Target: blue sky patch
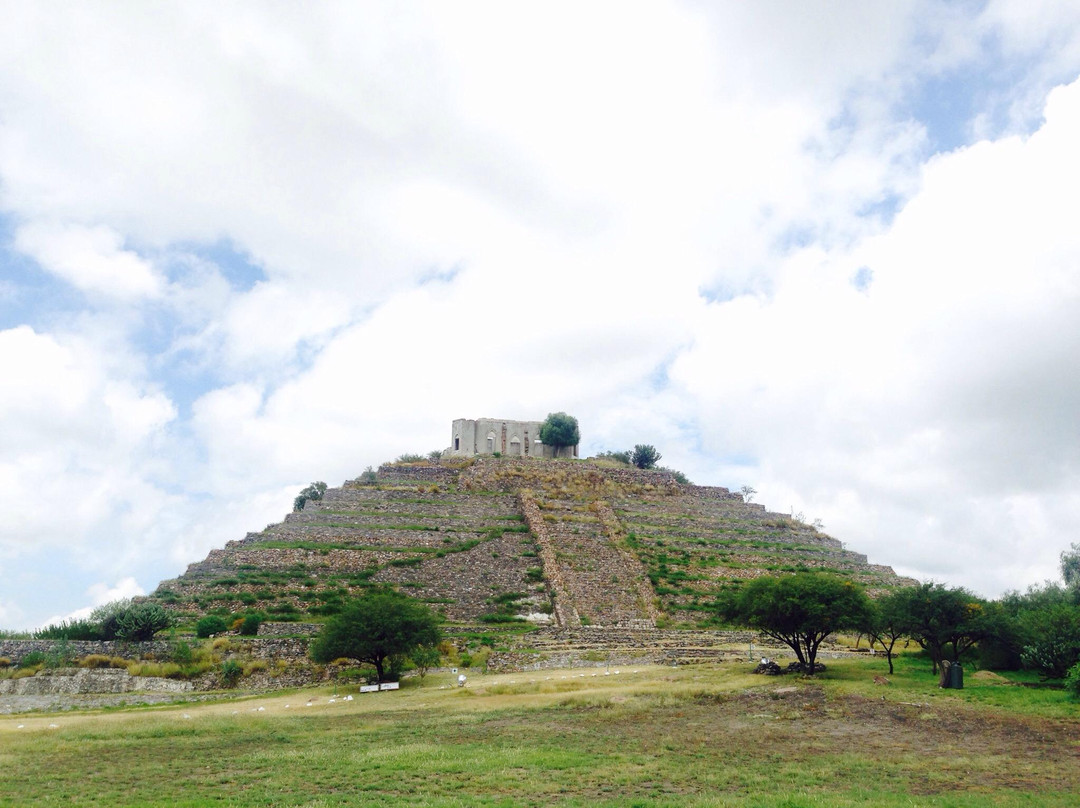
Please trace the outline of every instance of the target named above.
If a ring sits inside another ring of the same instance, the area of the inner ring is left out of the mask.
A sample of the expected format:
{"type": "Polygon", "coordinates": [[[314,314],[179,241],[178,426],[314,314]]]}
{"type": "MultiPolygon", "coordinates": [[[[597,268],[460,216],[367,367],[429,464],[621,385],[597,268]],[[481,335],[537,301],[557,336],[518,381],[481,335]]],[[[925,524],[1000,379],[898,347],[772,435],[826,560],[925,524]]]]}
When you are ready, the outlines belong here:
{"type": "Polygon", "coordinates": [[[873,272],[868,266],[861,266],[854,274],[851,279],[852,286],[857,290],[864,293],[868,291],[873,281],[873,272]]]}

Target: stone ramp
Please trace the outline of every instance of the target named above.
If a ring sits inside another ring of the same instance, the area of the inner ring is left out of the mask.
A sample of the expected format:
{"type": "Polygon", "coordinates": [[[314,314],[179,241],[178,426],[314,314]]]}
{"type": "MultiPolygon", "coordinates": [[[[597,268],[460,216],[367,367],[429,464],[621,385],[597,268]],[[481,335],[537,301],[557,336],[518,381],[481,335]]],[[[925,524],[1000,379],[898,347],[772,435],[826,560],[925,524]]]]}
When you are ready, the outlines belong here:
{"type": "Polygon", "coordinates": [[[552,590],[557,624],[567,628],[585,625],[653,627],[657,616],[645,570],[636,558],[619,545],[621,531],[617,517],[602,499],[560,497],[542,490],[522,493],[522,511],[541,548],[545,578],[552,590]]]}

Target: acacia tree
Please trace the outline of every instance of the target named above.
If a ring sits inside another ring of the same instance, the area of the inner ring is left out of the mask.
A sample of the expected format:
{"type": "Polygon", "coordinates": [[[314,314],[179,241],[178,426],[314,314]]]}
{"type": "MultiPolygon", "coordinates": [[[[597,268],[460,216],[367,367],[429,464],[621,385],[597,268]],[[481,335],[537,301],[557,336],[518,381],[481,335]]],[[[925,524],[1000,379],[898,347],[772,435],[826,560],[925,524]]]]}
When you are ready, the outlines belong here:
{"type": "Polygon", "coordinates": [[[542,443],[553,447],[555,456],[558,456],[562,448],[577,445],[580,441],[580,432],[577,419],[564,412],[550,413],[540,427],[539,436],[542,443]]]}
{"type": "Polygon", "coordinates": [[[655,468],[662,456],[654,446],[638,444],[634,448],[631,453],[630,459],[632,464],[640,469],[650,469],[655,468]]]}
{"type": "Polygon", "coordinates": [[[886,654],[890,676],[894,673],[893,658],[893,650],[897,641],[907,634],[906,612],[904,606],[905,600],[894,591],[872,602],[871,622],[867,630],[871,640],[871,648],[875,642],[881,645],[886,654]]]}
{"type": "Polygon", "coordinates": [[[373,665],[380,682],[384,681],[387,660],[395,661],[404,658],[418,649],[436,646],[441,638],[438,626],[438,617],[423,603],[390,590],[373,592],[346,604],[340,612],[329,620],[312,646],[311,655],[316,662],[326,663],[338,658],[350,658],[373,665]]]}
{"type": "Polygon", "coordinates": [[[961,654],[981,639],[988,637],[990,633],[985,606],[976,596],[962,588],[952,588],[936,583],[926,583],[895,591],[896,607],[900,612],[902,632],[914,640],[930,655],[934,674],[948,654],[953,662],[958,662],[961,654]]]}
{"type": "Polygon", "coordinates": [[[746,584],[731,598],[720,604],[721,615],[730,621],[752,628],[786,645],[794,651],[805,673],[814,674],[819,645],[830,634],[838,630],[865,629],[871,622],[871,608],[869,600],[863,590],[851,582],[821,573],[797,573],[792,575],[777,577],[760,577],[746,584]]]}

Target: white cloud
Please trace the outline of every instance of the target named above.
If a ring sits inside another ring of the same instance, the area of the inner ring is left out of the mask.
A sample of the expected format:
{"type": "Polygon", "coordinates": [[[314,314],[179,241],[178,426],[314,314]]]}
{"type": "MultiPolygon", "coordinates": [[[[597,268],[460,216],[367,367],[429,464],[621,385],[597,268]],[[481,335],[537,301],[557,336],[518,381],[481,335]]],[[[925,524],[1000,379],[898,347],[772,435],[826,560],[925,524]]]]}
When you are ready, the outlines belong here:
{"type": "Polygon", "coordinates": [[[1061,6],[992,1],[979,8],[918,0],[852,9],[819,4],[555,4],[542,14],[507,4],[253,6],[193,3],[142,11],[9,4],[0,42],[0,207],[20,249],[52,276],[85,292],[85,307],[73,314],[41,296],[32,318],[17,315],[32,289],[19,279],[0,282],[11,328],[0,332],[0,371],[15,381],[0,399],[0,507],[16,516],[0,532],[0,551],[18,556],[31,543],[84,553],[97,581],[175,573],[210,548],[280,516],[296,487],[318,478],[334,484],[398,453],[445,447],[450,418],[486,415],[537,417],[565,408],[580,417],[587,447],[615,449],[646,441],[701,483],[754,484],[770,507],[807,511],[875,560],[994,591],[1004,578],[1049,575],[1056,536],[1074,533],[1075,403],[1076,202],[1077,85],[1055,90],[1038,125],[1047,89],[1080,71],[1080,20],[1061,6]],[[960,82],[967,71],[989,79],[973,101],[972,131],[1014,133],[927,160],[928,124],[904,111],[929,78],[960,82]],[[248,263],[240,279],[205,256],[222,243],[248,263]],[[958,563],[979,548],[987,560],[979,573],[958,563]]]}
{"type": "Polygon", "coordinates": [[[1071,492],[1080,480],[1080,451],[1074,413],[1080,405],[1080,387],[1069,370],[1080,347],[1080,330],[1073,315],[1080,300],[1080,242],[1072,226],[1080,207],[1069,190],[1080,178],[1080,162],[1072,145],[1080,136],[1080,84],[1057,89],[1048,102],[1046,124],[1029,138],[986,142],[936,159],[926,167],[921,189],[886,231],[832,255],[808,251],[789,260],[776,295],[769,300],[744,298],[712,306],[700,324],[696,347],[678,360],[673,374],[699,405],[704,430],[715,448],[729,447],[761,459],[760,497],[782,509],[809,510],[857,547],[909,570],[994,592],[1056,576],[1057,554],[1069,531],[1071,492]],[[846,281],[860,265],[872,268],[874,281],[866,295],[857,294],[846,281]],[[721,423],[709,423],[709,411],[724,412],[721,423]],[[734,356],[726,346],[742,343],[734,356]],[[724,374],[709,374],[723,363],[724,374]]]}
{"type": "Polygon", "coordinates": [[[41,626],[55,625],[63,622],[88,619],[97,607],[120,600],[128,599],[137,596],[146,594],[145,590],[140,586],[134,578],[129,577],[123,579],[112,585],[101,582],[91,585],[85,593],[90,601],[90,605],[73,611],[66,615],[51,617],[42,622],[41,626]]]}
{"type": "Polygon", "coordinates": [[[0,626],[4,629],[9,630],[13,627],[21,625],[25,617],[25,611],[16,603],[6,600],[0,600],[0,626]]]}
{"type": "Polygon", "coordinates": [[[123,249],[121,236],[107,227],[88,227],[37,222],[20,227],[15,236],[15,247],[33,257],[43,267],[83,291],[123,300],[159,297],[162,291],[162,281],[152,267],[138,257],[135,252],[123,249]]]}
{"type": "Polygon", "coordinates": [[[63,341],[24,326],[0,332],[0,376],[6,380],[5,393],[0,402],[0,510],[10,515],[0,529],[0,547],[54,545],[79,546],[111,519],[130,518],[161,497],[144,477],[153,470],[147,466],[167,424],[175,418],[175,410],[166,396],[124,379],[111,379],[107,360],[97,352],[98,346],[73,339],[63,341]],[[28,507],[26,503],[50,503],[50,507],[28,507]]]}

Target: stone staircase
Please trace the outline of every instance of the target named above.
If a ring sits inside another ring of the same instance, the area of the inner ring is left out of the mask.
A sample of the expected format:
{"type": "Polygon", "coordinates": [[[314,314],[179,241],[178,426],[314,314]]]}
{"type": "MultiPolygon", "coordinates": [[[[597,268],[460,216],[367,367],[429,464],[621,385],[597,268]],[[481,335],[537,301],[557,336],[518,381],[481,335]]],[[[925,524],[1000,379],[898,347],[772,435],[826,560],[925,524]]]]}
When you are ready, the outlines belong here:
{"type": "Polygon", "coordinates": [[[559,626],[569,628],[590,625],[609,627],[653,627],[658,616],[644,567],[621,543],[623,533],[619,521],[606,501],[594,496],[591,477],[574,485],[541,485],[538,490],[525,489],[520,494],[522,512],[541,549],[545,577],[553,593],[554,613],[559,626]]]}

